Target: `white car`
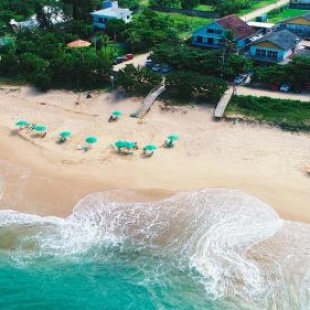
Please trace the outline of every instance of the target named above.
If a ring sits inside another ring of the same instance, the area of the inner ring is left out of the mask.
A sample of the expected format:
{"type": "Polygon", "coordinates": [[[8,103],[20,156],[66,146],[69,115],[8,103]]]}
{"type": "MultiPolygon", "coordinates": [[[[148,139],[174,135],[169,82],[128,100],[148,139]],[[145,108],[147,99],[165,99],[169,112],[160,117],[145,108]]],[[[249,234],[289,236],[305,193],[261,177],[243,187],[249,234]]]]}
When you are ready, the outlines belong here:
{"type": "Polygon", "coordinates": [[[243,84],[246,80],[248,76],[245,74],[243,75],[238,75],[234,80],[234,84],[238,85],[243,84]]]}
{"type": "Polygon", "coordinates": [[[162,65],[161,70],[162,73],[168,73],[172,71],[172,67],[171,67],[168,65],[162,65]]]}
{"type": "Polygon", "coordinates": [[[151,69],[152,69],[153,72],[159,72],[160,71],[162,66],[160,65],[162,64],[157,64],[153,65],[151,69]]]}
{"type": "Polygon", "coordinates": [[[289,92],[290,88],[290,87],[291,86],[284,84],[280,86],[279,90],[282,92],[287,92],[285,93],[289,92]]]}

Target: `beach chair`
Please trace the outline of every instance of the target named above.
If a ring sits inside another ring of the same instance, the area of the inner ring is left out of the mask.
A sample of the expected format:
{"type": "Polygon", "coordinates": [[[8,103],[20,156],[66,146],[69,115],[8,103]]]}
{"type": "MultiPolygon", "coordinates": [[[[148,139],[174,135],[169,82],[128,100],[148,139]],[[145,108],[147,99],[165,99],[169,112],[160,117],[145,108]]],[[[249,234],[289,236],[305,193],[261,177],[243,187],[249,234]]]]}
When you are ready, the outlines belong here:
{"type": "Polygon", "coordinates": [[[65,137],[60,137],[58,141],[58,143],[60,143],[61,144],[66,142],[67,140],[67,138],[65,137]]]}
{"type": "Polygon", "coordinates": [[[170,148],[174,147],[173,141],[171,140],[165,140],[165,144],[164,142],[165,147],[170,148]]]}

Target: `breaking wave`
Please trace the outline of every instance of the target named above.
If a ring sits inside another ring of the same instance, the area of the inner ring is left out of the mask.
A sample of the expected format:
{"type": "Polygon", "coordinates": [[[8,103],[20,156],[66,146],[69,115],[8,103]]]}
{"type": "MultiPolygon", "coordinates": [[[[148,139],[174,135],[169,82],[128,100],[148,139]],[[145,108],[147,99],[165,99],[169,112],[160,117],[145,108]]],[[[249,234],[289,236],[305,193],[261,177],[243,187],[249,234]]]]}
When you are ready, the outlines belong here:
{"type": "Polygon", "coordinates": [[[101,260],[115,260],[120,253],[133,253],[147,255],[153,262],[153,273],[152,280],[167,276],[171,268],[187,272],[194,280],[202,284],[208,300],[220,300],[239,305],[237,309],[310,309],[310,225],[283,221],[271,207],[257,199],[239,191],[231,190],[201,190],[194,192],[181,192],[168,199],[149,203],[128,203],[125,198],[132,193],[123,191],[111,191],[89,195],[80,201],[75,207],[72,214],[65,219],[51,216],[44,217],[16,212],[10,210],[0,211],[0,254],[5,256],[12,264],[31,264],[41,258],[57,257],[66,258],[93,256],[101,260]]]}

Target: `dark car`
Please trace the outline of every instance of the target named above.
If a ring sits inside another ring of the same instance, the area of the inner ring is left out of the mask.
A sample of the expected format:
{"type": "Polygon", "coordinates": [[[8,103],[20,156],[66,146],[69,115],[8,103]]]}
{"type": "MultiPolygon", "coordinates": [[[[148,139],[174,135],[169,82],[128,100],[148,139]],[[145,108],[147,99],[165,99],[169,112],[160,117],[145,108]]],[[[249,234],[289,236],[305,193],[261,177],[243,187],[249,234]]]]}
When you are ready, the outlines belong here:
{"type": "Polygon", "coordinates": [[[274,83],[276,84],[271,84],[270,87],[271,90],[278,90],[280,86],[280,84],[274,83]]]}
{"type": "Polygon", "coordinates": [[[120,56],[116,58],[115,58],[113,62],[115,64],[113,65],[119,64],[127,60],[126,56],[120,56]]]}

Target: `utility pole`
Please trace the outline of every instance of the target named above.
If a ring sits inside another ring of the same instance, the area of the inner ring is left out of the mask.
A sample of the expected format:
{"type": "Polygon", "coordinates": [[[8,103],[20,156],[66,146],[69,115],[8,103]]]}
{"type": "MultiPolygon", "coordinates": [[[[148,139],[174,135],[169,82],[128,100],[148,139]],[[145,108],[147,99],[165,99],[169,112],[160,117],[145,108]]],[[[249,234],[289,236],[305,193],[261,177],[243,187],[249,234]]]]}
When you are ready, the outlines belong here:
{"type": "Polygon", "coordinates": [[[226,44],[223,49],[222,58],[222,59],[221,74],[220,74],[223,79],[224,76],[225,62],[225,54],[226,44]]]}

